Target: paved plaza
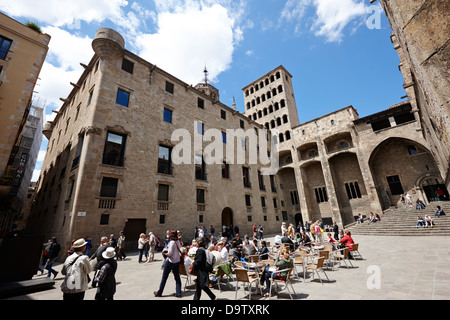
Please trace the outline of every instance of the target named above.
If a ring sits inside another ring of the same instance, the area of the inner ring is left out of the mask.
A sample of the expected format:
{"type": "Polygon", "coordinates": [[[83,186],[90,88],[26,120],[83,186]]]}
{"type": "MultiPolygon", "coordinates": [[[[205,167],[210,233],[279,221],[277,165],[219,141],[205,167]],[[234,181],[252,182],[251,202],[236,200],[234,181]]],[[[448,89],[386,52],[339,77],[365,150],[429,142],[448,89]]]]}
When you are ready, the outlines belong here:
{"type": "MultiPolygon", "coordinates": [[[[322,275],[323,285],[315,275],[314,280],[310,274],[303,280],[301,266],[299,270],[301,275],[300,280],[293,278],[292,283],[295,291],[294,300],[450,300],[450,237],[444,236],[426,236],[420,237],[398,236],[365,236],[359,235],[354,237],[355,242],[360,244],[359,250],[364,260],[352,260],[353,268],[348,269],[343,265],[335,270],[325,270],[330,282],[322,275]]],[[[152,292],[158,289],[162,273],[162,253],[157,253],[155,262],[142,264],[137,263],[137,252],[128,253],[127,259],[118,263],[116,278],[118,283],[115,300],[174,300],[175,286],[174,275],[170,275],[162,297],[156,299],[152,292]]],[[[7,300],[62,300],[62,293],[60,289],[63,276],[58,273],[54,288],[47,290],[9,298],[7,300]]],[[[234,279],[229,285],[224,279],[221,293],[216,285],[212,290],[220,300],[235,300],[235,284],[234,279]]],[[[195,292],[195,285],[193,281],[182,294],[181,300],[192,300],[195,292]]],[[[242,302],[248,300],[248,292],[243,290],[241,283],[236,298],[242,302]]],[[[289,293],[285,290],[272,297],[272,300],[290,300],[289,293]]],[[[84,300],[94,300],[96,289],[88,289],[84,300]]],[[[251,299],[257,301],[268,301],[259,294],[252,294],[251,299]]],[[[203,292],[201,300],[209,300],[208,296],[203,292]]],[[[266,241],[273,241],[274,237],[266,237],[266,241]]],[[[55,268],[58,272],[63,264],[59,264],[55,268]]],[[[37,275],[33,278],[45,277],[45,275],[37,275]]],[[[182,277],[183,288],[186,279],[182,277]]]]}

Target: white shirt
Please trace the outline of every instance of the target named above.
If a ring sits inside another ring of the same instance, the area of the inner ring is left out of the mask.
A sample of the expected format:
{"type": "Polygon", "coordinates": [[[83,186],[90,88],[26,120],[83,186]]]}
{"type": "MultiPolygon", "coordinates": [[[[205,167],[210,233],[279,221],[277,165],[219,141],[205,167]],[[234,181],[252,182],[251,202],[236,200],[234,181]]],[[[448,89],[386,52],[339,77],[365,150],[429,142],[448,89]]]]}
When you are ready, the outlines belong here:
{"type": "Polygon", "coordinates": [[[220,252],[220,256],[221,256],[222,263],[227,263],[229,262],[229,258],[228,251],[226,248],[227,247],[223,247],[220,252]]]}
{"type": "Polygon", "coordinates": [[[167,259],[172,263],[179,263],[180,261],[180,254],[181,246],[179,242],[180,241],[175,241],[171,240],[168,245],[168,255],[167,259]]]}
{"type": "Polygon", "coordinates": [[[81,252],[76,252],[66,258],[61,273],[66,276],[66,277],[61,286],[61,290],[66,293],[77,293],[82,292],[88,290],[88,280],[87,275],[93,271],[91,265],[89,261],[89,257],[81,252]],[[71,266],[71,264],[79,255],[79,258],[71,266]]]}

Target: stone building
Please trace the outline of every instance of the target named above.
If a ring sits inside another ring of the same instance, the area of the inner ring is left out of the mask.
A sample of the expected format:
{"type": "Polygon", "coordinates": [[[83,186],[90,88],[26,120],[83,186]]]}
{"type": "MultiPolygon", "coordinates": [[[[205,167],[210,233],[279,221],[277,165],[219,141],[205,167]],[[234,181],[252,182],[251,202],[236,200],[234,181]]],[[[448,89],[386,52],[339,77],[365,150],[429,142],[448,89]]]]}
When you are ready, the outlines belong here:
{"type": "Polygon", "coordinates": [[[440,182],[446,185],[447,190],[450,186],[450,17],[450,3],[446,0],[417,0],[413,1],[401,0],[379,0],[393,29],[392,38],[394,48],[398,53],[401,60],[399,68],[405,80],[404,87],[418,123],[418,128],[430,146],[430,151],[435,159],[441,173],[440,182]]]}
{"type": "Polygon", "coordinates": [[[163,238],[167,230],[174,228],[183,231],[186,242],[194,236],[194,226],[204,225],[209,229],[211,224],[219,231],[223,224],[239,226],[243,233],[249,233],[253,223],[264,224],[267,232],[274,232],[281,222],[281,205],[285,200],[275,187],[277,178],[261,175],[262,165],[249,161],[249,150],[256,147],[248,135],[233,137],[230,133],[239,130],[245,133],[261,133],[257,143],[261,153],[270,152],[270,145],[261,143],[268,140],[262,126],[219,101],[219,91],[206,82],[193,87],[125,49],[123,37],[112,29],[99,29],[92,44],[95,53],[77,82],[59,110],[53,122],[47,123],[43,132],[49,141],[27,230],[32,233],[45,231],[47,236],[56,236],[66,248],[71,240],[89,235],[95,241],[105,234],[125,232],[133,250],[140,233],[152,231],[163,238]],[[209,163],[202,154],[210,144],[205,142],[211,133],[218,149],[222,148],[228,152],[219,163],[209,163]],[[180,164],[176,162],[177,140],[189,144],[183,151],[187,161],[180,164]],[[246,150],[242,163],[236,162],[233,156],[246,150]],[[195,137],[200,137],[200,148],[196,144],[195,137]]]}
{"type": "Polygon", "coordinates": [[[219,90],[208,83],[205,69],[205,80],[193,87],[125,49],[124,39],[114,30],[104,28],[98,30],[92,44],[95,53],[77,82],[59,110],[53,122],[47,124],[43,132],[49,141],[27,230],[32,233],[45,231],[46,237],[56,236],[67,249],[72,239],[89,235],[95,241],[103,235],[124,231],[129,240],[130,248],[134,250],[139,233],[152,231],[164,238],[166,230],[174,228],[182,231],[186,242],[193,238],[195,225],[215,226],[218,231],[223,224],[239,226],[241,233],[249,234],[253,223],[262,224],[269,233],[278,233],[282,220],[291,223],[320,220],[327,224],[336,221],[340,227],[353,223],[358,214],[379,213],[397,203],[401,194],[407,193],[428,203],[438,199],[437,188],[442,188],[448,195],[440,166],[432,147],[423,133],[416,103],[410,100],[396,104],[380,112],[361,118],[351,105],[305,123],[299,123],[292,83],[292,75],[281,65],[243,87],[245,110],[243,114],[221,103],[219,90]],[[267,161],[252,161],[252,149],[262,159],[266,154],[271,166],[276,161],[278,170],[266,176],[267,161]],[[210,151],[212,146],[224,156],[215,158],[210,151]],[[237,156],[244,151],[244,158],[237,162],[237,156]]]}
{"type": "Polygon", "coordinates": [[[36,122],[38,110],[32,108],[32,94],[47,53],[50,36],[36,31],[1,13],[0,14],[0,238],[11,229],[13,219],[20,212],[26,190],[30,181],[32,172],[37,155],[33,158],[29,151],[34,134],[37,130],[39,139],[41,130],[36,122]],[[34,130],[27,125],[35,125],[34,130]],[[25,189],[20,189],[20,185],[25,185],[25,189]]]}

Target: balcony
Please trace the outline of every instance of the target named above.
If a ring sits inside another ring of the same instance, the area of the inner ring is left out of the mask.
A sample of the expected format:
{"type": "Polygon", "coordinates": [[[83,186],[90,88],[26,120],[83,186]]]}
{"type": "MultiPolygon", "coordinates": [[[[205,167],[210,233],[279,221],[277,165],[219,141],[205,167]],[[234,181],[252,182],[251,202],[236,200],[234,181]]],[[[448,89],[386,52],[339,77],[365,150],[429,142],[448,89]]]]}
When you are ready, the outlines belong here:
{"type": "Polygon", "coordinates": [[[114,209],[116,204],[116,199],[99,199],[99,203],[98,208],[101,209],[114,209]]]}

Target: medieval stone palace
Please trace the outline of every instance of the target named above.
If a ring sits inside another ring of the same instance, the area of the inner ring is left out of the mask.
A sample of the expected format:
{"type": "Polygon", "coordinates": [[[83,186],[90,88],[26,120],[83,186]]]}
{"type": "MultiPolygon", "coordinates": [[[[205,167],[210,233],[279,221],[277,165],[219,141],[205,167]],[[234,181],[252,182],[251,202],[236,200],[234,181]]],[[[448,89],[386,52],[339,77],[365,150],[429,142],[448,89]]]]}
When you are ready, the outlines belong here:
{"type": "MultiPolygon", "coordinates": [[[[441,169],[447,165],[435,161],[439,157],[426,138],[415,98],[390,106],[380,112],[361,118],[355,108],[348,106],[305,123],[299,124],[292,83],[292,75],[281,65],[243,87],[245,110],[244,114],[220,102],[219,90],[206,81],[195,86],[190,85],[125,49],[124,38],[114,30],[103,28],[98,30],[92,44],[94,55],[58,111],[55,119],[43,128],[49,142],[27,228],[29,233],[38,232],[57,237],[61,244],[69,244],[72,239],[88,236],[95,239],[123,230],[128,239],[138,239],[139,233],[152,231],[163,238],[167,229],[179,229],[189,241],[196,225],[213,226],[219,231],[222,225],[237,225],[243,233],[250,233],[253,224],[263,224],[266,233],[279,233],[281,222],[294,223],[321,219],[326,225],[336,221],[341,227],[353,223],[358,214],[379,213],[397,203],[401,194],[407,193],[428,203],[439,198],[438,188],[448,196],[445,181],[447,173],[441,169]],[[224,156],[210,161],[212,147],[224,156]]],[[[408,62],[403,58],[403,73],[408,62]]]]}

